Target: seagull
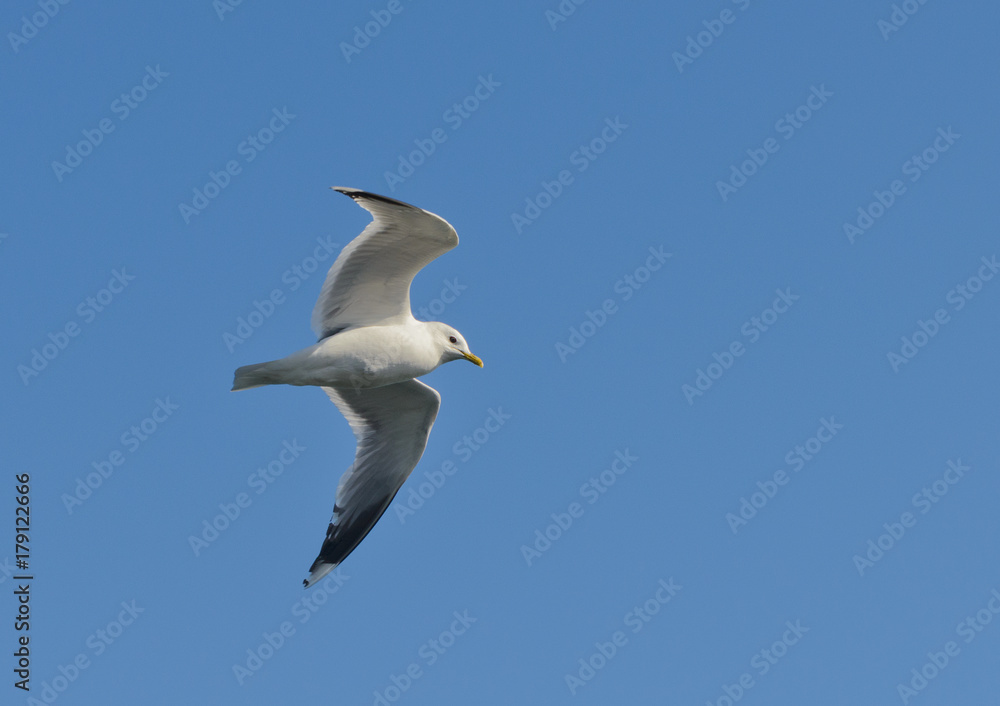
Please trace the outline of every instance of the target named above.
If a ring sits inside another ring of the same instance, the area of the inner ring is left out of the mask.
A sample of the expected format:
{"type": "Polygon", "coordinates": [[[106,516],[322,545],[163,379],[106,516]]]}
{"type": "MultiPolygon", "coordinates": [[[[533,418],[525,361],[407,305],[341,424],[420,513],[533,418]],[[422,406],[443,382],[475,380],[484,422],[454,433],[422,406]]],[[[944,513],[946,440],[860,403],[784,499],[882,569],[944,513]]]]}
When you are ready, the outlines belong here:
{"type": "Polygon", "coordinates": [[[462,334],[445,323],[419,321],[411,315],[409,292],[415,274],[430,262],[459,244],[455,229],[441,217],[401,201],[352,188],[332,187],[371,213],[373,221],[343,249],[328,273],[312,315],[312,327],[319,339],[316,344],[278,360],[240,367],[235,372],[233,391],[277,384],[320,386],[348,421],[357,442],[355,460],[339,480],[332,517],[323,544],[303,583],[308,589],[342,562],[373,528],[421,457],[440,406],[440,393],[417,379],[447,362],[463,358],[483,368],[483,361],[471,352],[462,334]]]}

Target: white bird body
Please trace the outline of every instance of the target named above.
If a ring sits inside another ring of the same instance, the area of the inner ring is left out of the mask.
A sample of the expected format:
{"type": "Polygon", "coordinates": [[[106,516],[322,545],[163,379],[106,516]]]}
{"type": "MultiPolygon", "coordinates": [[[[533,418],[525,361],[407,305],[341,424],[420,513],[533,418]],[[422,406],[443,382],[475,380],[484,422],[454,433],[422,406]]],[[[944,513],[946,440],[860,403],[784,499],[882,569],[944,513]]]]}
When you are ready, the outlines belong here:
{"type": "Polygon", "coordinates": [[[281,359],[241,368],[237,371],[235,390],[247,389],[266,384],[286,384],[300,386],[321,386],[355,388],[377,387],[400,382],[425,375],[452,358],[443,360],[441,351],[435,340],[433,323],[426,323],[413,319],[407,323],[349,329],[324,339],[315,344],[281,359]]]}
{"type": "Polygon", "coordinates": [[[373,215],[373,221],[345,247],[329,271],[311,320],[319,342],[278,360],[240,367],[235,373],[233,391],[274,384],[322,387],[348,421],[357,440],[356,459],[341,478],[326,538],[305,582],[307,587],[315,584],[353,551],[380,518],[421,457],[440,405],[439,393],[415,378],[425,375],[447,361],[465,359],[482,367],[482,361],[471,353],[462,335],[446,323],[417,321],[410,310],[409,291],[413,276],[430,261],[458,245],[456,231],[441,217],[396,200],[355,189],[333,187],[353,199],[373,215]]]}

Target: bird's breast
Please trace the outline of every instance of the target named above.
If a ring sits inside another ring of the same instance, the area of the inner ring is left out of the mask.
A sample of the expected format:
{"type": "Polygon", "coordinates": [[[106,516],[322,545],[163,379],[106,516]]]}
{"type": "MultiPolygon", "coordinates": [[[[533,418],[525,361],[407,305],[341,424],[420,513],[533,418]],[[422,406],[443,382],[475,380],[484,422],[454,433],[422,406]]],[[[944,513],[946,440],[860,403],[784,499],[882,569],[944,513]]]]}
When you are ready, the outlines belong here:
{"type": "Polygon", "coordinates": [[[325,339],[318,344],[310,358],[319,382],[307,383],[338,387],[377,387],[404,381],[427,374],[437,367],[439,361],[430,346],[426,345],[419,334],[415,335],[406,326],[386,326],[382,327],[366,327],[345,331],[325,339]]]}

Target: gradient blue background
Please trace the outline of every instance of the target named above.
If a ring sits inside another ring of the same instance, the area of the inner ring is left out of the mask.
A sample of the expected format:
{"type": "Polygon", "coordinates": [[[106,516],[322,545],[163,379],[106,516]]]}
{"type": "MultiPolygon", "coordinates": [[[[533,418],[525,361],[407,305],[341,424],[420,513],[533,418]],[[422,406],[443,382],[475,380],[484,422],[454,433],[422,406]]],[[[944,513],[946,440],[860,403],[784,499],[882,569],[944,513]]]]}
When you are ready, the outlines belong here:
{"type": "MultiPolygon", "coordinates": [[[[1000,619],[986,608],[999,583],[997,279],[957,312],[945,297],[998,251],[996,4],[929,2],[885,40],[877,24],[893,13],[891,2],[814,5],[712,2],[686,4],[586,2],[553,30],[546,16],[558,3],[410,3],[349,63],[340,46],[387,3],[243,3],[220,19],[209,0],[162,5],[69,3],[24,45],[0,50],[3,109],[0,307],[3,311],[4,557],[13,560],[13,474],[32,477],[32,697],[82,653],[91,663],[58,697],[57,704],[370,703],[414,662],[423,670],[397,704],[725,704],[723,685],[754,678],[740,704],[892,704],[931,652],[954,640],[962,652],[909,703],[983,705],[1000,702],[1000,619]],[[426,268],[413,284],[412,303],[426,307],[454,279],[467,288],[439,317],[460,329],[487,366],[449,365],[426,378],[444,398],[426,453],[395,504],[448,459],[459,469],[405,524],[390,510],[342,567],[343,585],[303,624],[301,582],[320,545],[338,481],[355,451],[349,428],[321,391],[284,387],[229,393],[235,367],[285,355],[314,341],[308,323],[323,271],[292,291],[281,275],[313,253],[318,236],[345,246],[369,215],[326,187],[336,183],[390,195],[440,214],[457,227],[462,245],[426,268]],[[844,428],[735,535],[725,519],[832,415],[844,428]],[[779,287],[800,299],[691,405],[681,392],[771,304],[779,287]],[[950,322],[897,373],[886,356],[940,307],[952,312],[950,322]],[[918,523],[862,577],[851,559],[908,510],[918,523]],[[908,191],[853,245],[842,228],[897,178],[908,191]],[[772,136],[781,148],[725,202],[715,184],[772,136]],[[188,541],[242,491],[253,503],[197,558],[188,541]],[[285,300],[250,338],[230,352],[222,337],[277,287],[285,300]],[[574,695],[564,679],[619,629],[629,642],[574,695]],[[177,207],[234,158],[243,170],[187,224],[177,207]],[[575,501],[585,513],[529,567],[520,550],[575,501]],[[565,168],[575,179],[519,235],[510,218],[565,168]],[[70,514],[62,497],[116,449],[126,462],[70,514]],[[116,127],[62,182],[51,166],[105,117],[116,127]],[[681,73],[671,57],[727,7],[736,19],[681,73]],[[82,332],[26,385],[18,368],[71,320],[82,332]],[[619,309],[563,363],[555,347],[609,297],[619,309]],[[384,174],[439,127],[448,137],[404,182],[391,189],[384,174]],[[296,631],[242,686],[233,670],[286,620],[296,631]],[[916,183],[902,174],[903,164],[949,128],[961,136],[916,183]],[[950,458],[973,469],[924,515],[910,498],[941,478],[950,458]],[[122,267],[136,279],[88,324],[75,311],[122,267]],[[683,588],[641,631],[632,633],[625,616],[670,579],[683,588]],[[306,450],[259,496],[246,479],[294,440],[306,450]],[[638,459],[594,505],[579,490],[626,449],[638,459]],[[296,117],[249,163],[237,146],[283,108],[296,117]],[[140,82],[148,64],[169,74],[124,121],[111,103],[140,82]],[[121,602],[134,601],[143,613],[99,656],[86,641],[119,615],[121,602]],[[814,85],[833,94],[788,141],[774,124],[805,101],[814,85]],[[615,117],[628,128],[582,173],[570,159],[615,117]],[[120,438],[167,397],[178,408],[132,453],[120,438]],[[764,676],[750,662],[785,632],[787,620],[809,629],[764,676]],[[454,610],[477,619],[432,666],[418,651],[452,624],[454,610]],[[473,91],[481,75],[501,84],[457,130],[443,116],[473,91]],[[627,302],[615,285],[645,263],[651,246],[673,254],[627,302]],[[491,408],[511,417],[465,462],[453,447],[484,424],[491,408]],[[955,633],[959,622],[985,608],[992,621],[968,645],[955,633]]],[[[28,702],[12,685],[14,581],[3,574],[3,702],[28,702]]],[[[0,30],[17,33],[38,4],[17,0],[0,11],[0,30]]]]}

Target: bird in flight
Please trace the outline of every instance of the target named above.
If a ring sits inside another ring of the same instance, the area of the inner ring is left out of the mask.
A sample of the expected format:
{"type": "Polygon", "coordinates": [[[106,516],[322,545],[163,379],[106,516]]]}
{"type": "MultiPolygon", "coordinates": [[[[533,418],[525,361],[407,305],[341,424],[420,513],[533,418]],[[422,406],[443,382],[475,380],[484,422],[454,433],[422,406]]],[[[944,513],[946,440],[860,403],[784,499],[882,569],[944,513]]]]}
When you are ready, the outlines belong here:
{"type": "Polygon", "coordinates": [[[372,222],[341,252],[328,273],[312,315],[312,327],[319,339],[316,344],[278,360],[240,367],[235,372],[233,391],[275,384],[320,386],[348,421],[357,441],[356,457],[339,482],[332,516],[321,549],[303,585],[310,587],[341,563],[373,528],[421,457],[441,403],[438,391],[415,379],[450,361],[464,359],[482,367],[484,362],[471,352],[461,333],[444,323],[419,321],[411,314],[409,292],[413,278],[420,269],[458,244],[458,234],[448,222],[436,215],[400,201],[352,188],[332,187],[351,198],[374,216],[372,222]]]}

